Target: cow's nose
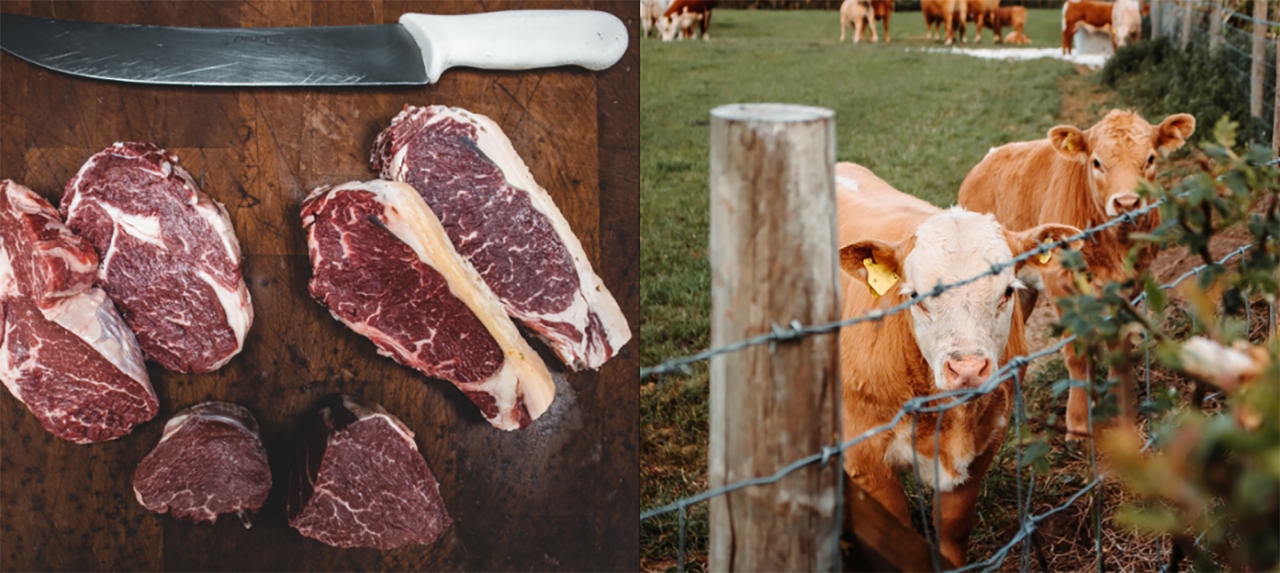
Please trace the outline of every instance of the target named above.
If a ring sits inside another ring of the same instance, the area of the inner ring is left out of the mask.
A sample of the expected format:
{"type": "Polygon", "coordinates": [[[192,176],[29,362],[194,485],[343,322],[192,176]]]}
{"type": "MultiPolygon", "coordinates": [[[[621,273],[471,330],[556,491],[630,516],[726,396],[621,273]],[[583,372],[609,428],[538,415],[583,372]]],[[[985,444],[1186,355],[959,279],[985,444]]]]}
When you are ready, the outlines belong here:
{"type": "Polygon", "coordinates": [[[944,372],[948,388],[952,389],[969,388],[977,388],[990,377],[992,369],[992,361],[988,358],[970,355],[948,360],[944,363],[944,372]]]}
{"type": "Polygon", "coordinates": [[[1135,209],[1139,204],[1141,200],[1136,194],[1121,194],[1113,198],[1113,202],[1118,212],[1126,212],[1135,209]]]}

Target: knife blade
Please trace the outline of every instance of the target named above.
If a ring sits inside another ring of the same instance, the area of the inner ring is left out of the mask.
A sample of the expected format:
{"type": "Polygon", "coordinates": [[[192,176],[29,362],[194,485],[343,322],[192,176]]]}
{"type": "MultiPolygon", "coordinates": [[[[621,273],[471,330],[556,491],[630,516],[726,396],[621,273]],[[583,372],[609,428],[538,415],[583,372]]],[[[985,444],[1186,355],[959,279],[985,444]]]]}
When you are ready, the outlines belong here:
{"type": "Polygon", "coordinates": [[[452,67],[519,70],[569,65],[600,71],[616,63],[627,49],[628,34],[624,24],[610,13],[587,10],[512,10],[466,15],[403,14],[398,24],[277,28],[191,28],[97,23],[0,14],[0,49],[33,64],[77,76],[134,83],[233,87],[422,85],[437,82],[442,72],[452,67]]]}

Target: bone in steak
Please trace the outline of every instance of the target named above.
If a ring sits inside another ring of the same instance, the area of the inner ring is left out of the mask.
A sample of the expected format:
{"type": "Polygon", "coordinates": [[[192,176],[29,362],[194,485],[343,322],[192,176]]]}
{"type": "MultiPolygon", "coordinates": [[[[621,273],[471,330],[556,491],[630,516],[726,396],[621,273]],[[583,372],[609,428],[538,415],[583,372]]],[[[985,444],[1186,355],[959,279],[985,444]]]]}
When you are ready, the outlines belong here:
{"type": "Polygon", "coordinates": [[[178,158],[148,143],[118,143],[89,159],[67,186],[61,205],[68,226],[89,240],[101,256],[97,283],[113,298],[127,324],[135,332],[145,355],[168,369],[186,373],[202,373],[218,369],[240,351],[253,318],[250,297],[241,274],[241,250],[225,208],[200,191],[188,173],[178,164],[178,158]]]}
{"type": "Polygon", "coordinates": [[[291,480],[287,506],[289,524],[303,535],[336,547],[365,547],[387,550],[410,544],[430,544],[451,524],[435,478],[414,441],[414,434],[397,418],[378,405],[345,395],[331,395],[322,400],[307,429],[306,442],[291,480]]]}
{"type": "Polygon", "coordinates": [[[384,178],[412,184],[442,221],[456,249],[470,262],[505,305],[507,312],[544,339],[571,370],[597,369],[630,339],[631,333],[621,310],[599,277],[593,271],[579,241],[546,191],[537,183],[498,125],[483,115],[444,106],[406,107],[377,138],[370,163],[384,178]]]}
{"type": "Polygon", "coordinates": [[[3,315],[3,328],[0,332],[0,379],[15,398],[22,402],[51,434],[76,443],[106,441],[126,435],[137,425],[152,419],[158,411],[157,399],[147,375],[138,343],[103,290],[92,286],[99,259],[90,244],[64,226],[53,206],[26,187],[7,180],[0,182],[0,311],[3,315]]]}
{"type": "Polygon", "coordinates": [[[438,220],[418,194],[408,185],[385,180],[317,188],[303,203],[302,217],[307,233],[313,276],[309,284],[311,295],[330,310],[334,317],[374,342],[379,352],[430,376],[448,380],[464,390],[493,426],[506,430],[525,427],[544,412],[554,397],[554,383],[540,357],[528,346],[491,291],[454,250],[438,220]]]}
{"type": "Polygon", "coordinates": [[[219,515],[236,513],[246,528],[251,526],[250,517],[260,509],[267,499],[272,480],[265,449],[259,437],[258,424],[250,412],[239,405],[223,402],[204,402],[178,413],[167,422],[161,440],[140,463],[133,478],[134,492],[140,504],[156,513],[169,513],[175,518],[189,523],[216,522],[219,515]]]}

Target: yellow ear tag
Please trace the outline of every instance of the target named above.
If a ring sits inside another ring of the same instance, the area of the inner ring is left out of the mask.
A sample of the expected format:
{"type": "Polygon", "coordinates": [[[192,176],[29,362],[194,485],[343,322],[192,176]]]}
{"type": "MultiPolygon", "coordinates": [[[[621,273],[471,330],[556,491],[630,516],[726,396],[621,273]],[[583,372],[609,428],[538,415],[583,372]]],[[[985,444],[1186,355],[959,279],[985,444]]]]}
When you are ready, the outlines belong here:
{"type": "MultiPolygon", "coordinates": [[[[1048,251],[1041,254],[1037,257],[1040,264],[1046,264],[1050,261],[1052,257],[1052,252],[1048,251]]],[[[1053,243],[1053,239],[1045,239],[1042,244],[1048,245],[1053,243]]]]}
{"type": "Polygon", "coordinates": [[[1076,152],[1074,140],[1069,137],[1065,141],[1065,146],[1068,151],[1072,152],[1076,152]]]}
{"type": "Polygon", "coordinates": [[[877,263],[871,258],[864,258],[864,266],[868,272],[868,276],[867,281],[870,288],[877,297],[885,294],[898,280],[898,275],[890,270],[887,266],[877,263]]]}

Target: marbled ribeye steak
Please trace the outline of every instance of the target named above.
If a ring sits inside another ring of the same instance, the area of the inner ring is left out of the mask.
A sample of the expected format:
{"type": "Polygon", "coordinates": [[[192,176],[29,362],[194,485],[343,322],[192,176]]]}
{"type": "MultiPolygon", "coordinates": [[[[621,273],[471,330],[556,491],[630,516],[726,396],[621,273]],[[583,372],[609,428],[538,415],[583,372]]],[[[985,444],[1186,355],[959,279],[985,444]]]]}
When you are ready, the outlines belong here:
{"type": "Polygon", "coordinates": [[[91,157],[67,186],[60,205],[68,226],[89,240],[101,256],[97,282],[112,297],[125,320],[137,336],[146,357],[171,370],[190,374],[214,371],[240,352],[254,314],[241,271],[241,250],[225,208],[202,192],[178,162],[178,158],[149,143],[118,143],[91,157]]]}

